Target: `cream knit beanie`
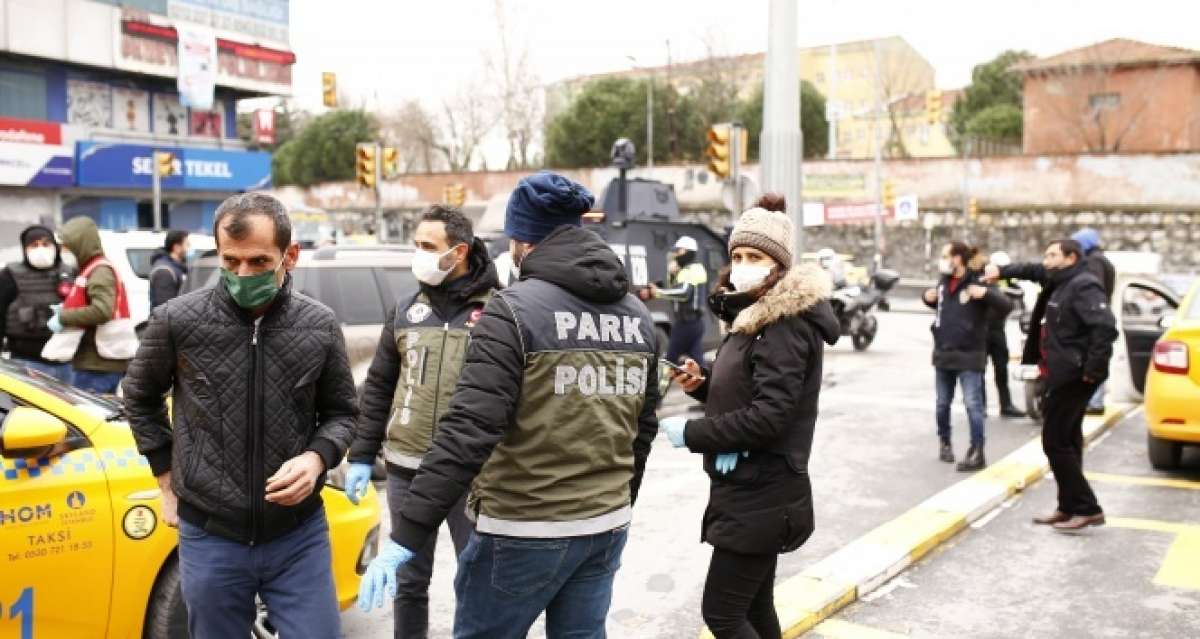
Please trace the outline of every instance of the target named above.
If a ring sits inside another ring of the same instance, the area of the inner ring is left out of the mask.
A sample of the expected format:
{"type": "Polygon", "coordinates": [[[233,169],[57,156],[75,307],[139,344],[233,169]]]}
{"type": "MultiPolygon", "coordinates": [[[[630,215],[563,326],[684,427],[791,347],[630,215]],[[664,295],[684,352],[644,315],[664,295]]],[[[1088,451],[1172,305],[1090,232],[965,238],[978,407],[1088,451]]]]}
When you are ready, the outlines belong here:
{"type": "Polygon", "coordinates": [[[744,212],[739,218],[731,234],[729,245],[730,253],[735,247],[748,246],[762,251],[776,260],[785,268],[791,268],[793,257],[793,224],[785,212],[773,211],[758,207],[754,207],[744,212]]]}

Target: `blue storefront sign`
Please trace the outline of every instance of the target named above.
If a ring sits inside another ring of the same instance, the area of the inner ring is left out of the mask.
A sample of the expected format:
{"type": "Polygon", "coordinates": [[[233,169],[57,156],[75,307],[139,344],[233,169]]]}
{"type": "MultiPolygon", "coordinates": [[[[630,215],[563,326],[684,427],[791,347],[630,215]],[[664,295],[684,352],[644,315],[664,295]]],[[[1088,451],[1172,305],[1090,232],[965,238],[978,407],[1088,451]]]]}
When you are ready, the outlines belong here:
{"type": "Polygon", "coordinates": [[[78,186],[106,188],[151,188],[154,167],[153,152],[157,151],[174,154],[173,174],[160,179],[164,190],[243,191],[271,188],[271,154],[262,152],[226,151],[207,149],[79,142],[77,146],[76,176],[78,186]]]}

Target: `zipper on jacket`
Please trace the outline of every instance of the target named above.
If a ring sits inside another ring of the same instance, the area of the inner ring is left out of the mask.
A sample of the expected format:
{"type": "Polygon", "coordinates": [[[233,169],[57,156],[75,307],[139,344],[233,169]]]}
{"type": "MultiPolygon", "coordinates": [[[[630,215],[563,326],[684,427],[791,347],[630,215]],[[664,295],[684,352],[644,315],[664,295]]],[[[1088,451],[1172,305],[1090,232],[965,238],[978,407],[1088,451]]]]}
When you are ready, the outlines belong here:
{"type": "Polygon", "coordinates": [[[440,387],[442,371],[444,366],[446,355],[446,345],[448,340],[449,326],[449,322],[445,322],[443,328],[443,334],[437,371],[435,382],[435,392],[433,400],[433,406],[431,430],[431,438],[436,430],[440,397],[440,387]]]}
{"type": "Polygon", "coordinates": [[[254,322],[250,343],[251,366],[250,365],[247,407],[248,420],[251,430],[251,444],[249,452],[250,462],[250,483],[249,487],[250,507],[250,520],[249,545],[254,546],[258,539],[258,530],[260,523],[261,502],[265,500],[265,480],[262,476],[262,442],[261,425],[258,418],[260,411],[255,409],[259,378],[258,370],[261,349],[257,348],[259,331],[261,324],[261,320],[254,322]]]}

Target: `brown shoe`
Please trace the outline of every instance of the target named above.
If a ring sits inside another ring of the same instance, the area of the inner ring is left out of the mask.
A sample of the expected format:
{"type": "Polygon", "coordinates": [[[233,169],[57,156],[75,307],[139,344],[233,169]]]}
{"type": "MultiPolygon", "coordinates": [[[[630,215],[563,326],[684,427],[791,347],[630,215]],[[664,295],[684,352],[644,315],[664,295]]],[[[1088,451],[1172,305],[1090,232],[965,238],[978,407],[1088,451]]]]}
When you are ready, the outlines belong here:
{"type": "Polygon", "coordinates": [[[1067,520],[1053,524],[1053,528],[1058,531],[1069,532],[1079,531],[1090,526],[1101,526],[1105,524],[1105,517],[1103,513],[1098,513],[1094,515],[1076,515],[1067,520]]]}
{"type": "Polygon", "coordinates": [[[1052,525],[1069,520],[1071,516],[1057,510],[1052,513],[1051,515],[1035,517],[1032,520],[1034,524],[1045,525],[1052,525]]]}

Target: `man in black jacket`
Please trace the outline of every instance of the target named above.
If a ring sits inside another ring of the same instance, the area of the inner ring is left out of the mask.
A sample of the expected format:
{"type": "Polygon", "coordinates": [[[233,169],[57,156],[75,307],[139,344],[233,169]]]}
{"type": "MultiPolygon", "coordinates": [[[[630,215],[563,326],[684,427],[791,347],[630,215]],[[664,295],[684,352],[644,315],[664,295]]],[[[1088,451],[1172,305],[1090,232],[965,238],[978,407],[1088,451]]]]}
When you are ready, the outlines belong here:
{"type": "MultiPolygon", "coordinates": [[[[400,505],[408,495],[413,477],[430,446],[439,416],[445,414],[461,371],[472,328],[480,320],[484,307],[498,286],[498,279],[484,243],[474,236],[470,221],[458,210],[434,205],[423,214],[413,237],[418,250],[412,264],[413,275],[420,284],[420,291],[399,301],[387,319],[361,395],[361,415],[349,457],[351,463],[347,478],[346,493],[354,504],[367,489],[376,457],[382,449],[387,467],[387,495],[393,528],[400,526],[400,505]]],[[[421,639],[428,634],[428,588],[432,574],[437,537],[434,533],[413,559],[398,570],[394,628],[396,638],[421,639]]],[[[457,557],[465,546],[472,527],[461,500],[448,512],[447,521],[457,557]]]]}
{"type": "Polygon", "coordinates": [[[188,232],[179,230],[172,230],[167,233],[163,249],[155,253],[151,261],[152,267],[149,277],[149,302],[152,310],[169,300],[177,297],[182,290],[187,275],[186,258],[189,247],[188,232]]]}
{"type": "Polygon", "coordinates": [[[1049,525],[1060,531],[1074,531],[1105,522],[1104,514],[1082,470],[1083,441],[1082,425],[1087,403],[1098,385],[1107,378],[1113,343],[1118,335],[1103,284],[1088,270],[1081,246],[1073,240],[1060,240],[1049,244],[1042,263],[1014,264],[1001,269],[989,264],[985,276],[990,282],[1002,277],[1024,279],[1041,283],[1043,290],[1036,305],[1022,363],[1039,365],[1045,384],[1043,446],[1058,485],[1058,507],[1053,514],[1033,519],[1035,523],[1049,525]]]}
{"type": "Polygon", "coordinates": [[[545,610],[547,636],[602,636],[613,584],[631,520],[631,508],[656,430],[657,366],[653,325],[647,308],[630,293],[623,263],[599,236],[580,227],[581,217],[594,203],[586,188],[550,172],[523,178],[509,200],[505,226],[520,281],[495,294],[473,330],[462,373],[445,416],[440,419],[431,450],[424,456],[391,536],[363,577],[358,604],[365,609],[382,605],[384,596],[395,592],[394,571],[424,546],[465,492],[468,513],[476,525],[458,565],[454,636],[460,639],[522,637],[545,610]]]}
{"type": "MultiPolygon", "coordinates": [[[[1101,239],[1097,230],[1090,228],[1084,228],[1072,235],[1072,239],[1079,243],[1084,253],[1086,268],[1102,282],[1107,296],[1111,303],[1115,291],[1116,273],[1115,267],[1105,255],[1101,245],[1101,239]]],[[[1087,409],[1087,414],[1104,414],[1105,383],[1101,383],[1090,400],[1087,409]]]]}
{"type": "Polygon", "coordinates": [[[978,250],[958,241],[944,245],[939,265],[942,278],[936,287],[925,291],[924,302],[937,312],[931,328],[934,339],[933,363],[936,373],[936,411],[937,431],[940,443],[939,459],[952,464],[954,458],[951,442],[951,407],[956,385],[961,385],[970,427],[970,446],[964,459],[956,466],[959,471],[975,471],[986,467],[984,451],[986,412],[984,401],[984,372],[986,368],[989,314],[993,312],[1008,313],[1013,305],[997,288],[980,285],[977,273],[966,267],[978,250]]]}
{"type": "Polygon", "coordinates": [[[47,324],[54,314],[52,307],[62,304],[66,288],[70,285],[74,269],[67,267],[61,259],[61,250],[49,228],[36,224],[25,229],[20,236],[23,253],[22,260],[8,264],[0,274],[0,335],[4,340],[13,360],[70,384],[72,375],[70,364],[54,362],[44,359],[40,354],[53,333],[47,324]]]}
{"type": "Polygon", "coordinates": [[[221,262],[220,284],[171,300],[154,311],[123,384],[129,420],[140,452],[147,457],[162,492],[162,516],[167,525],[179,527],[179,559],[190,633],[193,638],[248,637],[256,612],[255,595],[260,596],[271,611],[271,621],[284,637],[336,637],[339,633],[339,614],[332,576],[328,528],[319,491],[326,471],[340,462],[350,441],[357,412],[355,392],[340,325],[330,309],[293,290],[289,272],[298,260],[298,246],[291,241],[291,224],[282,203],[266,194],[249,193],[228,198],[216,211],[214,230],[221,262]],[[170,391],[174,402],[170,420],[164,398],[170,391]]]}

